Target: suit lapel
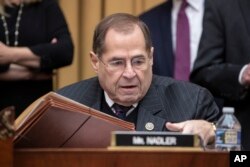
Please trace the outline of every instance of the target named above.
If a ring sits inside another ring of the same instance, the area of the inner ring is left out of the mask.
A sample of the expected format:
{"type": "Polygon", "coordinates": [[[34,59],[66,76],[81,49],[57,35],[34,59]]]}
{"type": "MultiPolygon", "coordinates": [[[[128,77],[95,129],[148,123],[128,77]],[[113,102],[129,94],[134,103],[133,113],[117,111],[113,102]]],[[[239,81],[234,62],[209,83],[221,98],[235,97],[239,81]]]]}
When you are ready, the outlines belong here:
{"type": "Polygon", "coordinates": [[[102,102],[101,93],[100,96],[97,97],[96,100],[91,107],[92,108],[93,108],[100,111],[101,109],[101,102],[100,104],[101,100],[102,102]]]}
{"type": "Polygon", "coordinates": [[[250,35],[250,16],[249,18],[250,14],[250,0],[237,0],[238,4],[239,2],[240,9],[242,12],[242,14],[247,25],[246,25],[247,27],[249,37],[250,35]]]}
{"type": "Polygon", "coordinates": [[[136,130],[141,131],[146,131],[150,130],[150,129],[154,131],[161,131],[164,129],[166,120],[157,116],[159,113],[163,111],[163,107],[156,92],[157,92],[154,87],[150,87],[150,88],[147,94],[144,98],[140,103],[139,109],[138,112],[137,125],[136,130]],[[153,129],[150,128],[152,128],[153,125],[153,129]]]}

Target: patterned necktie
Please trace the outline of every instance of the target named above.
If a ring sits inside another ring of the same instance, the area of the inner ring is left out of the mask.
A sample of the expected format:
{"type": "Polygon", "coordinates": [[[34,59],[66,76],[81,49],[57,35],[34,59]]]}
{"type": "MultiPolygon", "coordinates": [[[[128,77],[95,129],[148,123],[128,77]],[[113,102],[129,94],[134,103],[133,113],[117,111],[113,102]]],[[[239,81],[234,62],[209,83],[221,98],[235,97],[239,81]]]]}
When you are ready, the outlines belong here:
{"type": "Polygon", "coordinates": [[[131,106],[124,106],[114,103],[113,107],[115,111],[115,114],[119,117],[117,118],[124,119],[126,118],[126,113],[133,107],[131,106]]]}
{"type": "Polygon", "coordinates": [[[185,10],[188,5],[187,0],[183,0],[180,9],[178,13],[177,23],[176,49],[175,61],[174,78],[180,80],[189,80],[190,68],[190,35],[189,24],[187,16],[185,12],[185,10]]]}

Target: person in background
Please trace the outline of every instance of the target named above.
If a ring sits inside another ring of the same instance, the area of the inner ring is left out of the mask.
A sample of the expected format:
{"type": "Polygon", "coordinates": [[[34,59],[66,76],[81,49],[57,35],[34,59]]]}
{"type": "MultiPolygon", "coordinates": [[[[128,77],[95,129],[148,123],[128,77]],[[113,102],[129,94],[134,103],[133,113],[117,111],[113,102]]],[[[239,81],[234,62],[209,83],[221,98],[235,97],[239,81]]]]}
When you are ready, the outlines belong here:
{"type": "Polygon", "coordinates": [[[192,83],[179,81],[166,77],[153,75],[152,71],[154,50],[147,26],[135,16],[124,13],[116,13],[105,18],[96,26],[93,39],[93,49],[90,53],[92,67],[98,76],[72,84],[58,90],[57,93],[90,107],[115,117],[134,123],[137,131],[176,131],[184,133],[192,133],[200,135],[205,145],[213,143],[215,134],[211,122],[216,121],[219,112],[211,94],[206,89],[192,83]]]}
{"type": "MultiPolygon", "coordinates": [[[[154,54],[154,58],[153,73],[158,75],[172,77],[178,80],[182,80],[189,81],[190,74],[193,68],[193,65],[197,56],[198,47],[203,29],[203,19],[205,4],[205,0],[165,0],[167,1],[143,13],[139,16],[141,20],[146,23],[150,30],[153,43],[155,50],[154,54]]],[[[224,100],[214,95],[216,103],[221,112],[224,100]]]]}
{"type": "Polygon", "coordinates": [[[194,60],[196,59],[198,47],[202,30],[202,25],[204,10],[204,0],[165,0],[167,1],[143,13],[139,16],[141,20],[145,22],[149,28],[155,50],[154,55],[154,60],[153,73],[159,75],[173,77],[180,80],[189,80],[189,74],[193,66],[194,60]],[[188,41],[182,45],[180,41],[185,37],[188,41]],[[184,76],[178,76],[178,69],[184,76]],[[183,19],[186,20],[183,24],[183,19]],[[183,64],[182,59],[185,64],[183,64]]]}
{"type": "Polygon", "coordinates": [[[15,106],[16,112],[16,117],[33,101],[53,89],[52,75],[54,70],[71,64],[73,59],[73,45],[66,21],[62,12],[55,0],[4,0],[4,14],[1,14],[0,23],[0,100],[0,109],[9,106],[15,106]]]}
{"type": "Polygon", "coordinates": [[[209,89],[213,95],[223,98],[225,102],[224,106],[231,106],[235,108],[235,114],[242,126],[242,142],[243,150],[250,150],[250,132],[249,134],[250,126],[249,122],[250,116],[250,93],[249,89],[250,83],[250,38],[249,34],[250,30],[250,0],[207,0],[205,5],[206,7],[204,18],[204,27],[198,52],[198,56],[194,65],[194,68],[190,78],[192,82],[199,84],[209,89]]]}

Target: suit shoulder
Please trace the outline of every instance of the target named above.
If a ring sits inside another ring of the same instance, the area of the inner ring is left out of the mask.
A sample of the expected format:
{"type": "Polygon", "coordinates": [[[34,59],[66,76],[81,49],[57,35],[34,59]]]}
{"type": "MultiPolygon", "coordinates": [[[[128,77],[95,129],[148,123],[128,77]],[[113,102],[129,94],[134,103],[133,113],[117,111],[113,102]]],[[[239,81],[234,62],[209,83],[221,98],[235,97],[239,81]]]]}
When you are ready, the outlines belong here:
{"type": "Polygon", "coordinates": [[[160,76],[154,75],[154,78],[152,83],[155,87],[168,88],[173,88],[175,87],[181,89],[185,90],[184,89],[192,91],[198,91],[202,89],[206,89],[196,84],[186,81],[182,81],[176,80],[172,78],[163,76],[160,76]]]}
{"type": "Polygon", "coordinates": [[[97,77],[93,77],[93,78],[88,79],[77,82],[66,86],[57,90],[56,92],[62,95],[68,96],[70,94],[79,92],[80,89],[82,93],[85,89],[86,91],[88,87],[91,86],[97,85],[99,83],[97,77]]]}

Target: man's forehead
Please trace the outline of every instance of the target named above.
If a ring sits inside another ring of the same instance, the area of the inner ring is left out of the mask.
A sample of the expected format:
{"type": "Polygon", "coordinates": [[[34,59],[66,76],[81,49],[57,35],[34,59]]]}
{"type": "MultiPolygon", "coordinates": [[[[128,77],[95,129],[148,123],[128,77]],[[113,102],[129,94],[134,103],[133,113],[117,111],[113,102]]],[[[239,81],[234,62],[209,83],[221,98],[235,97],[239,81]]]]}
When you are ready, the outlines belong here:
{"type": "Polygon", "coordinates": [[[115,36],[118,36],[118,39],[122,39],[119,36],[129,37],[131,35],[136,35],[135,40],[140,39],[138,38],[143,39],[144,43],[145,41],[146,43],[145,38],[141,29],[138,26],[136,27],[131,31],[117,31],[116,29],[112,28],[109,29],[106,34],[104,42],[106,43],[111,41],[109,40],[112,40],[113,41],[115,36]]]}

